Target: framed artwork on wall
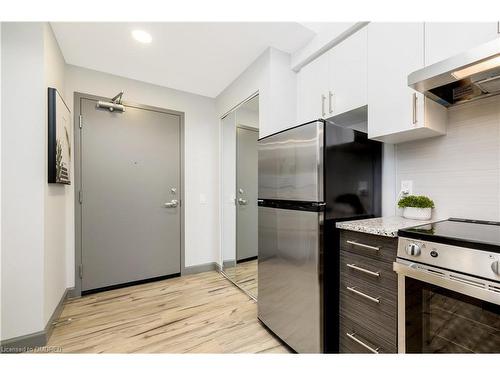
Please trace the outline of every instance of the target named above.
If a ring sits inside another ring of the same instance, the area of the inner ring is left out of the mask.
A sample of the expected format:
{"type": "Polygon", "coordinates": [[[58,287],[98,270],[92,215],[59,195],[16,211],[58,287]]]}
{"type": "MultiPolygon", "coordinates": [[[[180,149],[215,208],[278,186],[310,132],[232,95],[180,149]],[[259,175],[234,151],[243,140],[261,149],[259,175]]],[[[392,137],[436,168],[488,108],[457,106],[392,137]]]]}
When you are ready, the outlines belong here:
{"type": "Polygon", "coordinates": [[[48,183],[71,184],[71,175],[70,170],[72,154],[71,145],[71,112],[56,88],[49,88],[48,89],[48,183]]]}

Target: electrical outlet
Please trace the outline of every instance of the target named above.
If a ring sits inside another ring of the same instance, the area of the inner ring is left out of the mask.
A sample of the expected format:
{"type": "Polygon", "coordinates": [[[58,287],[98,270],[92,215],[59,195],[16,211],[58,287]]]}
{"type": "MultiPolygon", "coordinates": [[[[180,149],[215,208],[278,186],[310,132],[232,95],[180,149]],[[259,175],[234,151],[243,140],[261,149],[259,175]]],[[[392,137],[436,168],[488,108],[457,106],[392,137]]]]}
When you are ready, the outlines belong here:
{"type": "Polygon", "coordinates": [[[409,195],[413,194],[413,181],[411,180],[402,180],[401,183],[401,190],[404,194],[409,195]]]}

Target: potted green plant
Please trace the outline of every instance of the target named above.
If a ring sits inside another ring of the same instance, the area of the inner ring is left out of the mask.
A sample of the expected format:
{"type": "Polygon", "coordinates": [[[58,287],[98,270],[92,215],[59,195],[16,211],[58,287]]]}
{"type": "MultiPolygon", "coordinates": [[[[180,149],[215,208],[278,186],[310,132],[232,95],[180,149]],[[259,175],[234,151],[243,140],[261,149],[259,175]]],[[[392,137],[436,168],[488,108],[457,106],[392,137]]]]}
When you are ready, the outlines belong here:
{"type": "Polygon", "coordinates": [[[408,195],[400,199],[398,203],[398,207],[403,208],[403,217],[410,219],[421,220],[427,220],[431,219],[432,214],[432,210],[434,207],[434,202],[429,198],[425,196],[408,195]]]}

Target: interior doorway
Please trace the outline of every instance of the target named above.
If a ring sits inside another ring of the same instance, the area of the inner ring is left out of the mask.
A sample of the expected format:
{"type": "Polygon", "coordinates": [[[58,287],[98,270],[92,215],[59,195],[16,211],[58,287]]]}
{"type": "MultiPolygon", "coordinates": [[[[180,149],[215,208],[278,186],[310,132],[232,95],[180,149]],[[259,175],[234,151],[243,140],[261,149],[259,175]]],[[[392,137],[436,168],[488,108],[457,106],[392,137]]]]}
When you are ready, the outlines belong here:
{"type": "Polygon", "coordinates": [[[75,145],[75,199],[76,251],[75,262],[77,266],[75,286],[76,294],[89,293],[180,275],[183,267],[183,240],[182,236],[183,194],[182,148],[184,115],[180,112],[122,102],[124,110],[112,110],[97,104],[110,99],[76,93],[75,98],[75,145]]]}
{"type": "Polygon", "coordinates": [[[259,130],[259,97],[257,94],[226,115],[221,121],[222,131],[222,244],[221,254],[222,273],[234,283],[255,299],[257,298],[258,246],[258,207],[257,203],[258,177],[258,155],[257,150],[259,130]]]}

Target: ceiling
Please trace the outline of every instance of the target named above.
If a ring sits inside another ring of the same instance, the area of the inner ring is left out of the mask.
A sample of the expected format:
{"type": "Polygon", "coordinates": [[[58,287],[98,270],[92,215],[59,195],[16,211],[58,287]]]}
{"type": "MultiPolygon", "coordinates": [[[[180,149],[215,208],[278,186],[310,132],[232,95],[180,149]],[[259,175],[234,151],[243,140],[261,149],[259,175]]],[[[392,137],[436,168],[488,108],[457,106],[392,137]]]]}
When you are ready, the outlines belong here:
{"type": "Polygon", "coordinates": [[[236,78],[269,46],[291,53],[301,48],[314,37],[315,32],[299,23],[288,22],[258,23],[202,23],[62,23],[56,22],[51,24],[66,63],[168,87],[214,98],[236,78]],[[137,29],[144,30],[152,34],[152,43],[142,44],[132,38],[131,31],[137,29]]]}

